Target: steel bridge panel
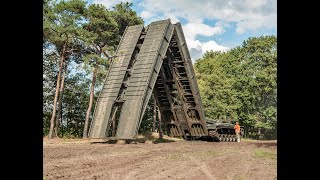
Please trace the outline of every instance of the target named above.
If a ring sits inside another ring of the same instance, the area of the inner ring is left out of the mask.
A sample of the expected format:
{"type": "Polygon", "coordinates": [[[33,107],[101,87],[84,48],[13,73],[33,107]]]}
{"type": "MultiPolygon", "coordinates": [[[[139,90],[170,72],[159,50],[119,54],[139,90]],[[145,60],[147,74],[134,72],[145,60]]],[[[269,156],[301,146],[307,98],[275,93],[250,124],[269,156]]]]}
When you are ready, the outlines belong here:
{"type": "Polygon", "coordinates": [[[139,38],[143,29],[143,25],[137,25],[135,26],[131,26],[126,29],[122,39],[121,39],[120,43],[116,52],[116,58],[111,64],[109,73],[108,73],[105,81],[110,83],[105,83],[103,87],[106,88],[111,86],[114,90],[111,92],[101,92],[98,98],[94,113],[94,117],[91,124],[89,134],[89,138],[105,138],[106,136],[107,127],[109,123],[109,119],[113,104],[120,90],[120,87],[113,84],[109,81],[115,81],[120,82],[124,77],[123,71],[119,71],[119,67],[128,67],[131,56],[135,48],[139,38]],[[115,72],[112,70],[115,66],[118,70],[118,72],[115,72]],[[131,55],[125,55],[129,53],[131,55]]]}
{"type": "Polygon", "coordinates": [[[155,65],[158,63],[162,64],[162,61],[159,61],[158,56],[164,56],[165,52],[161,51],[161,46],[166,46],[164,38],[168,31],[173,31],[172,25],[169,20],[160,21],[151,23],[148,30],[144,41],[142,45],[136,62],[133,67],[132,73],[134,73],[130,78],[130,83],[128,83],[128,87],[124,99],[125,101],[122,108],[123,110],[120,115],[117,130],[116,139],[130,139],[134,138],[137,133],[139,127],[145,110],[146,105],[148,102],[155,82],[151,76],[158,76],[158,73],[154,72],[154,67],[158,67],[162,65],[155,65]],[[134,72],[138,69],[148,69],[150,73],[143,73],[148,76],[140,76],[142,75],[134,72]],[[139,83],[140,87],[137,88],[136,83],[133,87],[131,82],[139,83]]]}

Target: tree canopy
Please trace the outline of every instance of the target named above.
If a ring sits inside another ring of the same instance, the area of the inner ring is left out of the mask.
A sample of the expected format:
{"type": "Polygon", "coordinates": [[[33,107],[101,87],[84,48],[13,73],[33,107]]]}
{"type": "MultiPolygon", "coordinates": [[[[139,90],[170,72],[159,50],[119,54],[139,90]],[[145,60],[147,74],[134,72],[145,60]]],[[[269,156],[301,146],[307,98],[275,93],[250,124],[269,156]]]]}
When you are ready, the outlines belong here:
{"type": "Polygon", "coordinates": [[[214,52],[212,51],[206,52],[204,56],[196,61],[195,65],[195,69],[203,103],[205,114],[207,117],[215,119],[224,116],[239,119],[240,123],[248,127],[259,128],[270,130],[274,133],[276,132],[277,112],[277,40],[275,36],[263,36],[259,37],[253,37],[243,42],[241,46],[234,48],[227,52],[214,52]]]}
{"type": "Polygon", "coordinates": [[[46,136],[49,132],[49,137],[52,138],[54,124],[56,135],[66,135],[80,137],[84,128],[84,123],[92,114],[97,96],[105,75],[108,69],[110,57],[114,54],[116,48],[120,40],[125,28],[129,25],[142,24],[143,20],[131,9],[132,3],[121,3],[110,9],[100,4],[89,4],[85,1],[81,0],[71,0],[65,1],[45,0],[43,3],[43,67],[44,71],[43,82],[44,86],[43,91],[44,96],[43,101],[43,131],[46,136]],[[61,132],[56,132],[61,127],[61,132]],[[87,109],[87,118],[86,115],[86,107],[87,109]],[[97,89],[93,88],[97,85],[97,89]]]}

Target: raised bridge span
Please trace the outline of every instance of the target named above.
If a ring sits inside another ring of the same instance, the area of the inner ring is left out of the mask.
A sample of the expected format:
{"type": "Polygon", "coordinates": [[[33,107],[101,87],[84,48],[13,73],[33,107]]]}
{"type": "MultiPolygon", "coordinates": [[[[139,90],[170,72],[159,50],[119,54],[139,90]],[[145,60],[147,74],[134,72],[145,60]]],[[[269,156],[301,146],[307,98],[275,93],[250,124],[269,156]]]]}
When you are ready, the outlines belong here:
{"type": "Polygon", "coordinates": [[[154,22],[147,26],[139,25],[131,26],[127,27],[118,46],[115,57],[111,63],[104,84],[97,101],[89,133],[89,138],[104,138],[112,136],[116,139],[134,139],[138,132],[138,130],[151,95],[153,93],[160,111],[162,120],[168,133],[172,136],[195,137],[207,136],[208,132],[202,108],[201,98],[195,76],[191,59],[183,32],[182,27],[180,23],[172,24],[168,19],[154,22]]]}

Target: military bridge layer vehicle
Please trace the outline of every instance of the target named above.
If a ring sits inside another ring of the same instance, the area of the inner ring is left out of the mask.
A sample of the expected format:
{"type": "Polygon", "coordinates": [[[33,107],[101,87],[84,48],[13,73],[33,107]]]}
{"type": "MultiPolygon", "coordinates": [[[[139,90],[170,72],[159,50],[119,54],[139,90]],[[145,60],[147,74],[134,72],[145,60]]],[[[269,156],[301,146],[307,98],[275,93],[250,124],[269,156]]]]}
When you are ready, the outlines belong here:
{"type": "Polygon", "coordinates": [[[103,86],[98,98],[95,109],[89,132],[89,138],[101,138],[112,137],[115,139],[135,139],[148,103],[152,93],[155,97],[157,105],[161,114],[161,118],[166,130],[170,136],[179,137],[190,138],[211,137],[223,141],[224,137],[218,135],[224,130],[218,127],[215,135],[212,129],[212,122],[207,123],[205,119],[200,95],[191,59],[183,32],[182,27],[180,23],[172,24],[169,19],[164,20],[153,22],[149,26],[137,25],[127,27],[117,48],[116,53],[112,61],[103,86]]]}

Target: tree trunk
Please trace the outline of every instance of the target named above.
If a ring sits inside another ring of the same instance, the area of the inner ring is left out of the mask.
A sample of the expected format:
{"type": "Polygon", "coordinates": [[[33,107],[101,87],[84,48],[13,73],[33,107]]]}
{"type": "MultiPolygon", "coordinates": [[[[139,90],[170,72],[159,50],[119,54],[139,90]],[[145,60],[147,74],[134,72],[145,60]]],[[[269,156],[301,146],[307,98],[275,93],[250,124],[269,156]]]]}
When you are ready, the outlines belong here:
{"type": "Polygon", "coordinates": [[[62,71],[65,57],[64,58],[65,50],[65,45],[64,45],[61,55],[60,62],[59,71],[57,79],[56,91],[55,93],[53,109],[52,116],[50,122],[50,128],[48,138],[51,139],[53,138],[54,124],[55,124],[54,119],[55,121],[56,110],[58,95],[60,86],[60,82],[61,76],[62,71]]]}
{"type": "Polygon", "coordinates": [[[64,63],[62,75],[61,84],[59,92],[58,104],[57,108],[56,125],[54,129],[55,131],[55,136],[58,137],[59,130],[60,126],[60,121],[59,121],[62,108],[62,98],[64,86],[66,72],[67,70],[67,65],[65,61],[64,62],[64,63]]]}
{"type": "Polygon", "coordinates": [[[94,96],[94,90],[96,79],[96,74],[98,66],[97,63],[94,67],[92,78],[92,82],[91,86],[90,93],[89,105],[86,113],[86,117],[84,127],[83,134],[83,138],[88,138],[88,134],[89,122],[90,115],[92,107],[94,96]]]}
{"type": "Polygon", "coordinates": [[[155,132],[156,128],[156,123],[157,111],[156,100],[154,95],[154,99],[153,114],[153,121],[152,132],[155,132]]]}
{"type": "Polygon", "coordinates": [[[159,139],[163,139],[162,131],[161,122],[161,115],[160,110],[158,107],[158,112],[159,126],[159,139]]]}
{"type": "Polygon", "coordinates": [[[65,135],[66,133],[69,137],[70,133],[68,128],[69,126],[69,118],[66,118],[66,122],[65,135]]]}
{"type": "Polygon", "coordinates": [[[61,114],[60,112],[61,122],[60,123],[62,124],[62,128],[61,132],[62,134],[61,133],[62,138],[64,135],[63,122],[63,114],[62,103],[61,106],[61,112],[60,110],[61,114]]]}

